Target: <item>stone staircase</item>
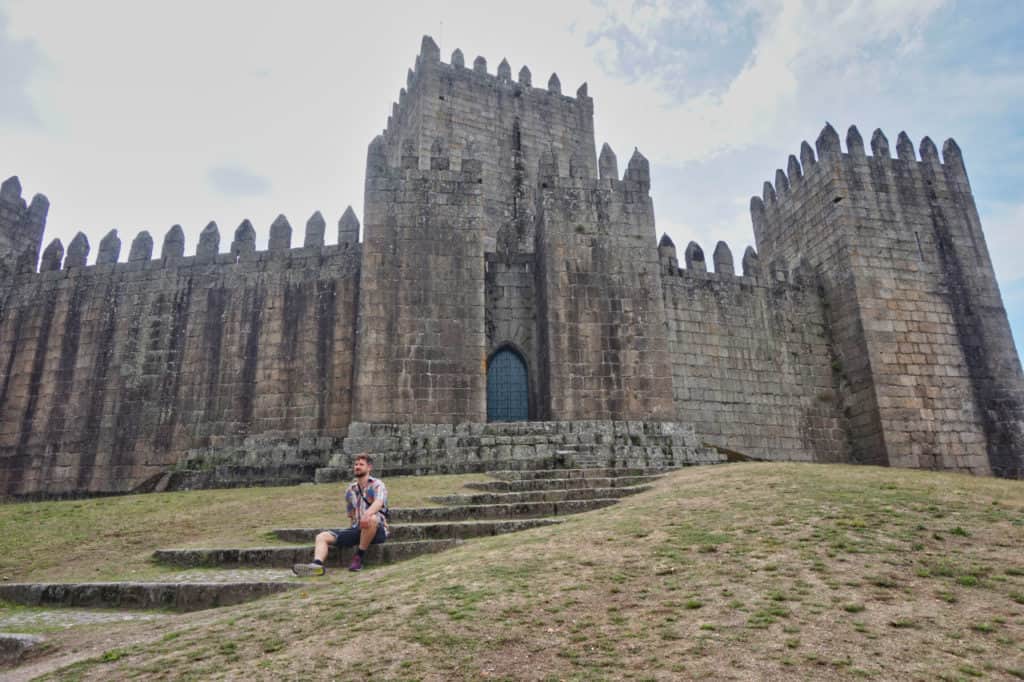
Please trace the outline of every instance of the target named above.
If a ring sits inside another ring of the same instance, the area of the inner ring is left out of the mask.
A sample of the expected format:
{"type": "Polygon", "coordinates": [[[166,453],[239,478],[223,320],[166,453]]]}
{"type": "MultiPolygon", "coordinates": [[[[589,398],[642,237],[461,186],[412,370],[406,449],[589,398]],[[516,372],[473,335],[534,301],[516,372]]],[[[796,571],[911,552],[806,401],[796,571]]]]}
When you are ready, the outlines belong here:
{"type": "MultiPolygon", "coordinates": [[[[564,516],[603,508],[617,503],[621,498],[646,491],[668,468],[528,469],[489,472],[493,480],[466,485],[474,492],[431,498],[440,506],[391,509],[391,536],[385,544],[371,546],[366,556],[367,566],[395,562],[446,550],[472,539],[558,524],[564,516]]],[[[311,560],[314,538],[320,528],[278,528],[271,533],[277,543],[252,548],[157,549],[152,561],[183,570],[160,580],[104,583],[0,583],[0,600],[36,607],[63,606],[87,608],[198,610],[234,604],[310,584],[291,575],[290,565],[311,560]]],[[[353,551],[332,549],[327,564],[330,570],[343,570],[353,551]]]]}
{"type": "Polygon", "coordinates": [[[250,486],[293,485],[314,480],[320,483],[348,480],[353,456],[361,452],[374,453],[376,474],[383,476],[486,472],[496,470],[550,470],[556,468],[657,468],[719,463],[726,457],[701,443],[691,425],[673,422],[589,420],[443,424],[387,424],[352,422],[345,437],[297,436],[271,431],[245,437],[240,443],[222,436],[206,447],[189,450],[175,466],[142,482],[133,493],[250,486]]]}

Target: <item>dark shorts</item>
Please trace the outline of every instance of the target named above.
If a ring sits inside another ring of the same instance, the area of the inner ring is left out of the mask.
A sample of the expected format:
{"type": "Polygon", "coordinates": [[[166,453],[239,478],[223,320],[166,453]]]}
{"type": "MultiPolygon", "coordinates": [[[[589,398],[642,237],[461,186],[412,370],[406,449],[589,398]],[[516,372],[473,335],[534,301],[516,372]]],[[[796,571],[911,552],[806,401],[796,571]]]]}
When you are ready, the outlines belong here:
{"type": "MultiPolygon", "coordinates": [[[[341,547],[351,547],[359,545],[361,530],[358,526],[345,529],[337,529],[329,530],[335,537],[335,545],[341,547]]],[[[370,544],[380,544],[385,542],[387,536],[383,526],[379,524],[375,537],[370,544]]]]}

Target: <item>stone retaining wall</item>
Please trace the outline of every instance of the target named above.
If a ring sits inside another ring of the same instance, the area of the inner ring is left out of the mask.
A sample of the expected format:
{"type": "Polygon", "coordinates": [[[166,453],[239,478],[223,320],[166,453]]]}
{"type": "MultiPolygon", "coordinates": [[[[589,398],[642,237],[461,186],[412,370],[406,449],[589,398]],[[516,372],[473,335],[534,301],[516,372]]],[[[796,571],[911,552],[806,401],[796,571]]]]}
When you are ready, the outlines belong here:
{"type": "Polygon", "coordinates": [[[717,452],[702,448],[692,426],[669,422],[613,421],[545,422],[440,424],[384,424],[352,423],[341,452],[332,457],[329,467],[317,471],[318,483],[350,477],[353,456],[361,452],[373,453],[376,472],[382,474],[464,473],[500,469],[531,469],[555,466],[667,467],[718,463],[725,460],[717,452]]]}

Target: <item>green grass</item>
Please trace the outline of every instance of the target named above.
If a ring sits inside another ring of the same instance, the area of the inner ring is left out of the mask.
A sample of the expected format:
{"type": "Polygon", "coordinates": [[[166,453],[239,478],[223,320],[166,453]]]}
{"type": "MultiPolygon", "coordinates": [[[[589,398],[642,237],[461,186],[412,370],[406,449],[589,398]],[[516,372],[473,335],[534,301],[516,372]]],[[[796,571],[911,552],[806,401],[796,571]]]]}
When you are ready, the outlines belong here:
{"type": "MultiPolygon", "coordinates": [[[[216,547],[252,547],[278,543],[267,532],[280,527],[336,527],[345,515],[341,497],[343,484],[332,484],[178,492],[60,501],[0,504],[0,578],[12,581],[73,580],[105,580],[146,577],[178,569],[153,566],[148,559],[155,548],[216,547]]],[[[482,475],[399,477],[386,479],[392,507],[436,506],[428,497],[461,492],[466,481],[488,480],[482,475]]]]}
{"type": "MultiPolygon", "coordinates": [[[[509,679],[970,679],[977,673],[996,678],[1024,670],[1024,611],[1014,598],[1024,593],[1024,485],[1018,482],[916,471],[831,465],[740,464],[683,470],[660,480],[652,491],[625,499],[612,508],[573,517],[557,526],[470,541],[451,551],[315,583],[306,589],[223,610],[177,616],[168,624],[107,627],[109,640],[147,626],[150,640],[120,648],[117,660],[103,661],[98,655],[71,670],[85,679],[242,677],[293,679],[307,677],[444,680],[509,679]],[[353,607],[372,603],[352,626],[353,607]],[[969,529],[969,536],[949,531],[957,527],[969,529]],[[380,655],[359,658],[368,649],[380,655]]],[[[270,519],[264,526],[317,525],[270,519]]],[[[293,495],[319,492],[295,487],[293,495]]]]}

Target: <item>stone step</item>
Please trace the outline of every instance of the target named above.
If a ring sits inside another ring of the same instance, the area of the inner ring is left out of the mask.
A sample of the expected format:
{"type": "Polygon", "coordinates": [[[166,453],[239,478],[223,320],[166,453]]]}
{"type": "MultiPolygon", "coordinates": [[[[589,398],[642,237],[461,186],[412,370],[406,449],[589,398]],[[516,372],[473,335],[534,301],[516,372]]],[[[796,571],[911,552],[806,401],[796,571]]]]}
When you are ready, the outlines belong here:
{"type": "Polygon", "coordinates": [[[627,476],[618,477],[564,478],[544,478],[488,481],[466,483],[463,487],[488,492],[514,492],[571,489],[600,488],[616,488],[650,484],[661,478],[663,474],[627,476]]]}
{"type": "Polygon", "coordinates": [[[549,479],[598,478],[612,478],[659,475],[675,470],[675,468],[666,467],[625,468],[592,467],[588,468],[555,469],[533,470],[493,470],[486,473],[492,477],[507,481],[524,480],[549,479]]]}
{"type": "MultiPolygon", "coordinates": [[[[540,458],[518,460],[510,459],[482,458],[478,453],[462,456],[442,449],[437,451],[421,453],[397,452],[374,452],[374,472],[378,477],[394,476],[433,475],[483,473],[493,469],[510,470],[545,470],[565,466],[566,462],[562,459],[540,458]]],[[[332,465],[317,468],[314,479],[316,483],[329,483],[352,480],[351,464],[336,465],[335,459],[348,460],[351,456],[336,454],[332,460],[332,465]]]]}
{"type": "MultiPolygon", "coordinates": [[[[152,556],[153,561],[161,564],[188,567],[245,568],[268,567],[289,567],[296,563],[307,563],[313,559],[313,545],[290,545],[286,546],[251,548],[157,549],[152,556]]],[[[429,553],[439,552],[456,546],[458,539],[441,539],[399,542],[388,542],[370,547],[365,555],[368,563],[390,563],[429,553]]],[[[354,552],[354,548],[331,548],[327,564],[340,566],[346,564],[354,552]]]]}
{"type": "Polygon", "coordinates": [[[453,507],[396,508],[391,510],[391,521],[398,523],[422,523],[448,521],[498,520],[537,518],[566,515],[585,512],[603,508],[617,503],[618,499],[603,499],[577,500],[554,502],[523,502],[519,503],[468,505],[453,507]]]}
{"type": "Polygon", "coordinates": [[[105,583],[0,583],[0,600],[26,606],[63,606],[85,608],[148,609],[173,609],[179,611],[191,611],[226,606],[249,601],[300,586],[300,582],[255,582],[242,581],[238,582],[113,582],[105,583]]]}
{"type": "Polygon", "coordinates": [[[429,497],[431,501],[446,505],[477,505],[531,502],[555,502],[598,499],[618,498],[636,494],[650,490],[652,486],[627,486],[608,488],[582,488],[505,492],[499,492],[468,494],[458,494],[429,497]]]}
{"type": "Polygon", "coordinates": [[[12,666],[22,662],[35,652],[44,648],[45,641],[42,637],[30,634],[0,633],[0,665],[8,665],[12,666]]]}
{"type": "MultiPolygon", "coordinates": [[[[418,540],[443,539],[464,539],[502,534],[557,524],[562,522],[558,519],[539,518],[535,519],[469,521],[453,522],[396,524],[390,526],[390,536],[388,542],[418,540]]],[[[277,529],[272,532],[280,541],[298,543],[313,542],[316,536],[324,528],[293,528],[291,529],[277,529]]]]}

